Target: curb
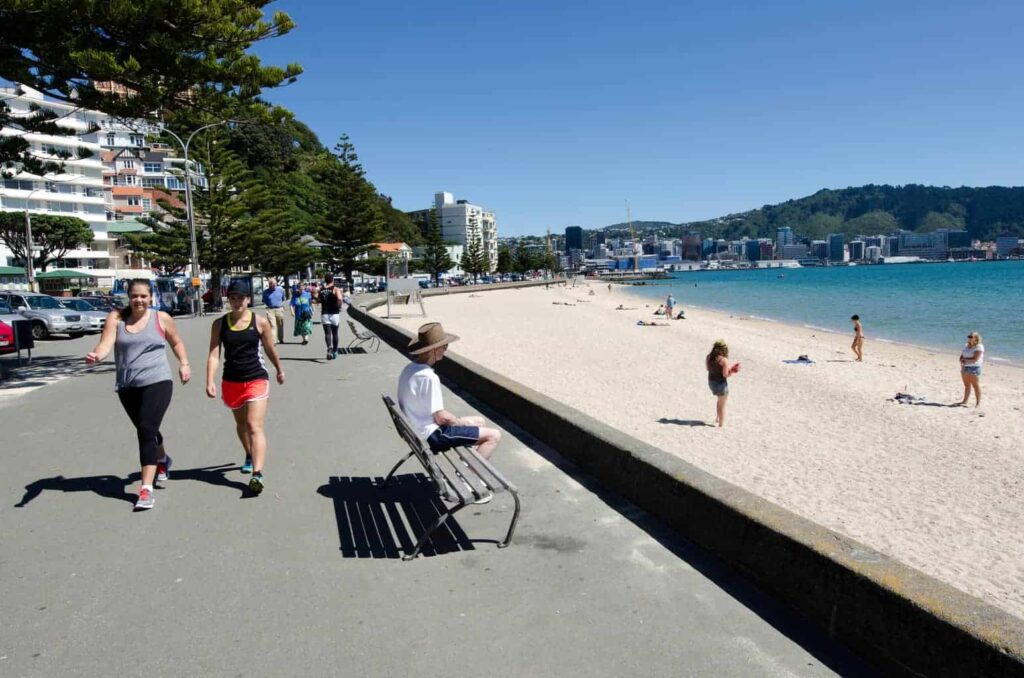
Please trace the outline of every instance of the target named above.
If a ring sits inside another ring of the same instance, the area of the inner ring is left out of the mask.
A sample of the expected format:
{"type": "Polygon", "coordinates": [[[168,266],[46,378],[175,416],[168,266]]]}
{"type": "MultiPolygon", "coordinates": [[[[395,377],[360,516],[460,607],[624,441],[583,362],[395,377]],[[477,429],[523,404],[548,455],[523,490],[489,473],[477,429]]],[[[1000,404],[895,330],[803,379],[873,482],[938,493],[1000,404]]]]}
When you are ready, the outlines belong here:
{"type": "MultiPolygon", "coordinates": [[[[564,456],[612,490],[653,515],[702,548],[710,552],[838,640],[892,672],[918,676],[1024,676],[1024,621],[851,539],[804,518],[710,474],[681,459],[623,433],[576,410],[460,356],[449,354],[436,370],[564,456]]],[[[367,312],[384,300],[366,295],[348,313],[400,352],[415,335],[367,312]]]]}

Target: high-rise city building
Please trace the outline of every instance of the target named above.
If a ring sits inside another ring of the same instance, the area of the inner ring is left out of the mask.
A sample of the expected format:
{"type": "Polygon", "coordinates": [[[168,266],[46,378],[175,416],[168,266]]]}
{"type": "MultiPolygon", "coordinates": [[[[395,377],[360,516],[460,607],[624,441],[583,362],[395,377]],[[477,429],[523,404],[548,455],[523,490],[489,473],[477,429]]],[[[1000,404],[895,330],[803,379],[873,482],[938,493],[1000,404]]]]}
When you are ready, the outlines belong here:
{"type": "Polygon", "coordinates": [[[584,246],[583,241],[583,230],[581,226],[570,226],[565,229],[565,253],[571,257],[573,250],[582,251],[584,246]]]}
{"type": "MultiPolygon", "coordinates": [[[[453,194],[448,192],[437,192],[434,197],[434,205],[444,240],[458,243],[468,249],[469,241],[474,233],[481,243],[483,250],[487,255],[492,271],[496,268],[498,249],[498,240],[495,214],[465,200],[455,200],[453,194]]],[[[429,217],[430,209],[407,212],[413,222],[419,224],[425,235],[429,217]]]]}
{"type": "Polygon", "coordinates": [[[793,229],[790,227],[781,227],[777,229],[776,244],[776,252],[781,253],[787,245],[796,244],[795,235],[793,229]]]}
{"type": "Polygon", "coordinates": [[[845,260],[844,234],[828,234],[826,240],[828,244],[828,260],[833,263],[843,262],[845,260]]]}
{"type": "Polygon", "coordinates": [[[862,240],[854,240],[849,243],[849,257],[850,261],[862,261],[865,257],[865,242],[862,240]]]}

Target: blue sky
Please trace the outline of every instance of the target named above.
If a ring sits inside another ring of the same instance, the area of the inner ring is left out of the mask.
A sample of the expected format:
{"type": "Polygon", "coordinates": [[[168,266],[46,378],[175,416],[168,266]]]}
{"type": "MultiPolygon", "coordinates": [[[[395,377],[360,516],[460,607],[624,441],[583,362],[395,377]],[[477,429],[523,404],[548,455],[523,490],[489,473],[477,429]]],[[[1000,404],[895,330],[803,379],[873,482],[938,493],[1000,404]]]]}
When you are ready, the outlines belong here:
{"type": "Polygon", "coordinates": [[[635,220],[692,221],[809,195],[817,190],[875,183],[969,186],[1024,184],[1024,39],[1024,2],[605,2],[384,2],[333,3],[326,0],[281,0],[268,8],[288,12],[299,26],[292,33],[259,46],[256,51],[268,63],[300,62],[306,70],[297,84],[268,93],[268,98],[291,109],[331,147],[342,132],[350,134],[371,181],[403,211],[427,207],[435,191],[446,190],[496,212],[500,235],[538,234],[576,224],[589,228],[624,221],[627,198],[635,220]]]}

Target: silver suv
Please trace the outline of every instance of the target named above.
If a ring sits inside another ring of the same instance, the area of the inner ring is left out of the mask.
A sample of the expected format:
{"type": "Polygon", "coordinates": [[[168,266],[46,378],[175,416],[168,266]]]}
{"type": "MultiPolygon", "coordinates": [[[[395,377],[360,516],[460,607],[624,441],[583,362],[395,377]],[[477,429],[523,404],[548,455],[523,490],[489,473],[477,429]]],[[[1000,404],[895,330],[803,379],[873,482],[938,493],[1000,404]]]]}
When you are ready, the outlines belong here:
{"type": "Polygon", "coordinates": [[[88,328],[88,321],[84,321],[81,314],[64,308],[57,299],[43,294],[24,292],[0,292],[0,299],[6,301],[14,311],[31,321],[33,337],[38,340],[45,339],[51,334],[67,334],[72,338],[81,337],[88,328]]]}

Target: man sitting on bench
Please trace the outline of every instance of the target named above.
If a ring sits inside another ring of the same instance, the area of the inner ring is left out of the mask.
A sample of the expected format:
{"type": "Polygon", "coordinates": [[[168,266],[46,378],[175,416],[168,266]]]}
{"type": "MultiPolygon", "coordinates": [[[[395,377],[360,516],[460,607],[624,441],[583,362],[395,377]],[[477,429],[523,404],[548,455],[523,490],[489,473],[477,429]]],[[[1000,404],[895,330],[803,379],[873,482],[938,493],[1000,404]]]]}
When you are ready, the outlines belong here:
{"type": "Polygon", "coordinates": [[[483,417],[458,417],[444,409],[440,381],[432,366],[442,359],[449,344],[457,340],[457,336],[446,333],[440,323],[426,323],[418,329],[418,337],[409,344],[408,351],[413,361],[402,370],[398,383],[398,402],[402,411],[416,429],[418,434],[424,438],[433,452],[437,453],[462,445],[474,447],[477,453],[485,459],[491,456],[501,436],[497,429],[485,427],[483,417]]]}

